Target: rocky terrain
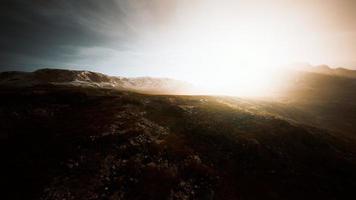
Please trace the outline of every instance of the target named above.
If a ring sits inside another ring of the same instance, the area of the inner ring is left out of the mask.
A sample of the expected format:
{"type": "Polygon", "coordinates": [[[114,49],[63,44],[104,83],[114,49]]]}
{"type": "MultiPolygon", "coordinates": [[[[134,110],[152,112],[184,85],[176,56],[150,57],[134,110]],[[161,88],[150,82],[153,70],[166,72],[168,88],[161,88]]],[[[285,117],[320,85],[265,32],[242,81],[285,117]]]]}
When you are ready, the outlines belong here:
{"type": "Polygon", "coordinates": [[[81,71],[57,69],[41,69],[33,72],[21,72],[13,71],[0,73],[0,86],[13,87],[30,87],[40,85],[65,85],[85,87],[107,88],[123,90],[128,90],[148,93],[167,94],[186,94],[194,92],[192,85],[181,81],[165,78],[156,78],[144,77],[130,78],[115,76],[110,76],[96,72],[86,71],[81,71]]]}
{"type": "MultiPolygon", "coordinates": [[[[0,141],[7,155],[10,167],[8,184],[9,199],[40,199],[44,200],[65,199],[228,199],[350,199],[356,198],[356,140],[350,136],[353,132],[335,131],[324,126],[316,127],[319,123],[310,123],[319,117],[312,112],[308,114],[294,103],[272,102],[231,97],[205,96],[160,95],[144,94],[118,88],[82,86],[66,83],[74,79],[66,76],[46,80],[47,75],[43,78],[32,79],[30,75],[31,80],[40,80],[59,83],[61,79],[66,84],[38,84],[14,87],[4,84],[0,86],[0,141]]],[[[82,81],[88,77],[96,82],[111,82],[104,76],[94,77],[87,75],[82,81]]],[[[2,73],[0,77],[2,81],[15,78],[13,74],[2,73]]]]}

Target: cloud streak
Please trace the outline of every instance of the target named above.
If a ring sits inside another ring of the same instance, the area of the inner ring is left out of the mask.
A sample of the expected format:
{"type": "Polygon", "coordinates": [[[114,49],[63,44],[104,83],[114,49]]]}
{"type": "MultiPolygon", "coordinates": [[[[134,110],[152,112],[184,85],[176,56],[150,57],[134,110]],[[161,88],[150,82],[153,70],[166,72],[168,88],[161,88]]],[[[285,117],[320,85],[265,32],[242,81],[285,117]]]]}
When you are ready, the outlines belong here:
{"type": "Polygon", "coordinates": [[[0,65],[4,68],[16,67],[21,68],[32,66],[35,67],[46,65],[53,65],[62,66],[83,59],[83,49],[102,48],[110,49],[115,51],[128,50],[135,39],[146,30],[158,23],[166,14],[159,1],[148,1],[138,0],[132,1],[126,0],[122,1],[114,0],[99,1],[93,0],[78,0],[74,1],[68,0],[6,0],[1,3],[0,13],[1,33],[0,41],[1,47],[0,51],[1,61],[0,65]]]}

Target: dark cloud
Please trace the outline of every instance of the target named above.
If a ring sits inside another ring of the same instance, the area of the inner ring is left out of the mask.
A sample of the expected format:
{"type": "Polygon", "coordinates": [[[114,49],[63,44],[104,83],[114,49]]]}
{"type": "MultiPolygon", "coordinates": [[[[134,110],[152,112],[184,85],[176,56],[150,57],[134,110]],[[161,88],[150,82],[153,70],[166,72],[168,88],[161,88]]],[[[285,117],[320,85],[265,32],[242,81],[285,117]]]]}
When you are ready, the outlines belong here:
{"type": "MultiPolygon", "coordinates": [[[[258,15],[259,11],[267,12],[269,8],[271,12],[281,11],[281,16],[285,12],[302,22],[304,14],[307,22],[313,25],[309,32],[321,31],[331,36],[327,43],[331,53],[325,57],[333,57],[336,63],[354,64],[355,41],[356,27],[354,22],[356,1],[352,0],[281,1],[273,0],[260,1],[246,0],[237,1],[174,0],[1,0],[0,7],[0,71],[7,70],[30,70],[41,67],[71,67],[75,65],[86,65],[106,64],[98,61],[105,59],[112,60],[113,65],[119,64],[126,65],[131,62],[132,66],[144,67],[158,64],[146,62],[152,59],[150,48],[143,50],[149,44],[154,48],[163,46],[163,52],[166,52],[165,45],[170,49],[170,45],[183,35],[186,27],[187,35],[194,37],[200,34],[204,29],[197,28],[197,34],[190,34],[190,27],[207,27],[209,31],[214,26],[214,22],[218,22],[218,26],[226,24],[231,21],[235,23],[234,19],[229,19],[229,11],[225,16],[221,7],[231,7],[232,15],[237,19],[239,10],[258,15]],[[196,9],[210,3],[214,5],[212,10],[196,9]],[[344,50],[338,56],[331,50],[336,48],[344,50]],[[148,42],[143,45],[139,43],[140,39],[148,42]],[[136,59],[137,55],[145,58],[136,59]],[[266,6],[258,6],[265,2],[266,6]],[[198,17],[206,14],[206,18],[198,17]],[[239,6],[233,6],[233,1],[239,6]],[[295,11],[295,16],[289,13],[295,11]],[[215,11],[220,15],[214,15],[215,11]]],[[[162,55],[157,55],[157,60],[163,60],[162,55]]]]}
{"type": "MultiPolygon", "coordinates": [[[[139,30],[132,24],[130,15],[137,13],[137,6],[146,7],[150,5],[144,5],[144,1],[136,1],[135,5],[127,1],[108,0],[102,1],[90,0],[6,0],[1,2],[0,13],[0,25],[1,29],[0,46],[0,68],[8,70],[11,68],[22,69],[26,67],[36,67],[46,65],[64,65],[78,59],[77,51],[81,48],[90,47],[101,47],[117,49],[127,48],[126,42],[135,36],[139,30]]],[[[149,19],[148,15],[137,20],[149,19]]]]}

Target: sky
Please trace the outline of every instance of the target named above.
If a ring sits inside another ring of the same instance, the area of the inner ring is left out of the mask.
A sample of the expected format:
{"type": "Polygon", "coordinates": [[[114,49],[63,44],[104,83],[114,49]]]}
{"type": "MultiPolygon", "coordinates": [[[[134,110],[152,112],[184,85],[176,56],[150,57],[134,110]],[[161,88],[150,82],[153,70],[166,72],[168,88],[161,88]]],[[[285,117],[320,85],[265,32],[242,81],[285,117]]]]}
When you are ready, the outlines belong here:
{"type": "Polygon", "coordinates": [[[167,77],[196,82],[206,82],[217,76],[227,79],[242,71],[259,70],[261,66],[269,66],[263,69],[294,63],[326,64],[335,67],[342,67],[356,69],[356,0],[350,0],[191,0],[26,0],[2,0],[0,4],[0,71],[17,70],[31,71],[43,67],[91,70],[113,75],[128,76],[144,76],[167,77]]]}

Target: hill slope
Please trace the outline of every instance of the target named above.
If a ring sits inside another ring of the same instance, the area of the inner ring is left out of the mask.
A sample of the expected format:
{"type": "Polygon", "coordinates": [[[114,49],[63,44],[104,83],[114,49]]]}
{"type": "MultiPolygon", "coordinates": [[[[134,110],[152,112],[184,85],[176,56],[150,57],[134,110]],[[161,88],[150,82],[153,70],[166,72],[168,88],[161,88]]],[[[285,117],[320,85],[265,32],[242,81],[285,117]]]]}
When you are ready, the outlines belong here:
{"type": "MultiPolygon", "coordinates": [[[[288,113],[289,108],[298,110],[305,113],[306,119],[314,118],[309,124],[340,132],[346,133],[351,136],[355,137],[356,135],[355,129],[356,113],[356,79],[343,76],[317,73],[311,72],[293,72],[285,75],[280,81],[280,85],[284,87],[279,91],[277,102],[281,102],[288,113]]],[[[299,117],[299,119],[289,115],[290,116],[300,122],[307,123],[309,122],[299,117]]]]}
{"type": "Polygon", "coordinates": [[[226,104],[224,98],[200,96],[156,96],[99,88],[86,88],[55,85],[53,86],[35,86],[31,88],[3,89],[0,93],[0,117],[2,121],[0,128],[2,146],[6,146],[13,171],[10,175],[11,199],[180,199],[348,199],[356,196],[354,189],[356,185],[356,147],[355,142],[319,129],[298,124],[293,124],[275,117],[247,111],[226,104]]]}

